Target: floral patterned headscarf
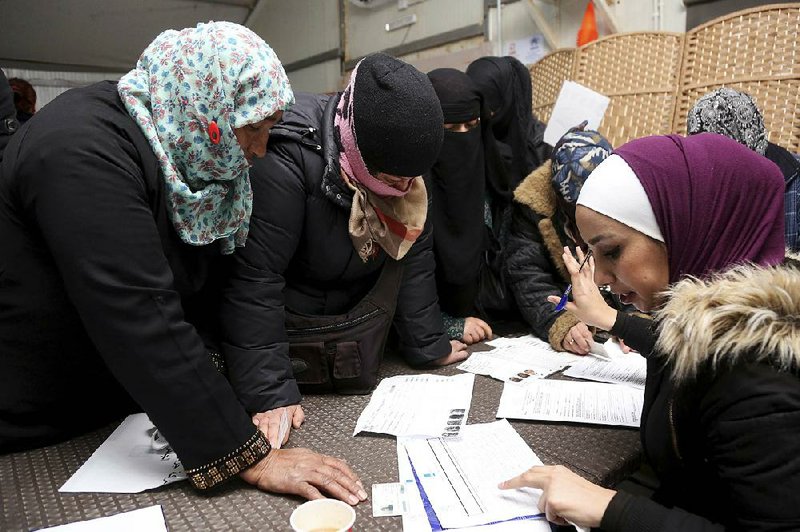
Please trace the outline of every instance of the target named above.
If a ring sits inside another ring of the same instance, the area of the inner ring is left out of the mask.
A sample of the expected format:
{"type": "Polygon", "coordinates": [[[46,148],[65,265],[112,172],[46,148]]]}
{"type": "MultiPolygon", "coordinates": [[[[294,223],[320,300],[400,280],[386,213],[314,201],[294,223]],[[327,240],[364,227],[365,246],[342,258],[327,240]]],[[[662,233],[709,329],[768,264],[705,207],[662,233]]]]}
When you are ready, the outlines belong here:
{"type": "Polygon", "coordinates": [[[188,244],[205,245],[222,238],[222,253],[229,254],[246,242],[252,208],[252,192],[249,179],[249,164],[234,134],[234,129],[259,122],[294,103],[294,97],[283,67],[274,52],[261,38],[245,27],[230,22],[211,22],[179,31],[168,30],[159,35],[142,54],[135,68],[120,79],[118,90],[125,107],[144,133],[159,161],[166,184],[168,208],[172,222],[181,239],[188,244]]]}

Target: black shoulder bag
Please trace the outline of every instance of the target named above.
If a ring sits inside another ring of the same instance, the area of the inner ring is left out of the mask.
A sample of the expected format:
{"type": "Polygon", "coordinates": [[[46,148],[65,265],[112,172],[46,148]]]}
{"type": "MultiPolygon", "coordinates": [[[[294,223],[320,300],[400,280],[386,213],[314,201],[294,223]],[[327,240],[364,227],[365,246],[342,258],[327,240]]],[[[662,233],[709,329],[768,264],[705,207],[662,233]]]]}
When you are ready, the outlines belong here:
{"type": "Polygon", "coordinates": [[[393,319],[402,276],[403,266],[399,261],[387,259],[374,286],[366,296],[348,312],[340,315],[318,316],[299,314],[286,309],[286,329],[289,341],[289,349],[294,375],[302,393],[307,394],[336,392],[343,394],[368,394],[375,388],[387,338],[393,319]]]}

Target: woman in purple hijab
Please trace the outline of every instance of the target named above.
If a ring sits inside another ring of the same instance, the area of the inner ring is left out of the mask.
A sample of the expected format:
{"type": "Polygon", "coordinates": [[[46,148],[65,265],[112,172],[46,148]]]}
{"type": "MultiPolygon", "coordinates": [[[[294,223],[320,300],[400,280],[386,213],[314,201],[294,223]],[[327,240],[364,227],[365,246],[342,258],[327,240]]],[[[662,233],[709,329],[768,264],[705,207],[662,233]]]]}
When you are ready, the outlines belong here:
{"type": "Polygon", "coordinates": [[[618,531],[800,530],[800,274],[798,262],[784,258],[782,197],[784,185],[779,167],[731,139],[713,133],[684,138],[676,135],[643,138],[624,145],[597,167],[585,184],[578,199],[577,224],[593,255],[581,272],[578,260],[565,250],[564,258],[572,277],[574,301],[566,307],[586,323],[608,330],[647,357],[648,370],[641,424],[642,448],[660,483],[651,498],[597,486],[561,467],[538,466],[500,485],[505,489],[532,487],[544,490],[538,505],[551,521],[618,531]],[[655,321],[620,313],[605,304],[596,285],[607,285],[625,302],[655,313],[655,321]]]}

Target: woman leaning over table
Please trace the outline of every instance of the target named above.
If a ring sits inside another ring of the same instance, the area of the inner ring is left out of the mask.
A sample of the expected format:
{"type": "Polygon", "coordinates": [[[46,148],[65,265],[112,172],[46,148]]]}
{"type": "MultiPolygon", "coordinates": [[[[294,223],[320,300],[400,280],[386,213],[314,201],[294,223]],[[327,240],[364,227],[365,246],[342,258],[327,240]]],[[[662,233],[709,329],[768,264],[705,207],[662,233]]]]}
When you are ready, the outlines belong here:
{"type": "Polygon", "coordinates": [[[317,487],[353,504],[366,497],[356,477],[343,462],[302,449],[274,450],[239,402],[227,380],[217,372],[189,315],[203,307],[192,300],[210,279],[211,260],[244,245],[253,202],[248,173],[251,158],[264,156],[270,129],[294,99],[279,59],[264,41],[245,27],[222,22],[162,33],[141,55],[136,67],[117,83],[105,82],[67,92],[34,116],[9,142],[0,171],[0,360],[0,453],[46,445],[96,428],[131,412],[144,410],[177,452],[194,487],[208,488],[236,474],[265,490],[320,497],[317,487]]]}
{"type": "Polygon", "coordinates": [[[597,527],[610,531],[725,530],[800,530],[800,324],[800,275],[797,262],[784,257],[782,197],[784,182],[777,166],[734,141],[711,133],[691,137],[669,136],[639,139],[626,144],[594,171],[580,193],[576,221],[594,256],[581,273],[576,259],[564,253],[573,281],[573,301],[568,308],[589,324],[609,330],[648,357],[648,373],[641,427],[643,451],[661,481],[652,499],[601,488],[558,466],[536,467],[500,486],[506,488],[529,486],[544,490],[539,504],[551,521],[597,527]],[[656,310],[655,330],[643,319],[616,312],[605,304],[595,284],[608,284],[622,300],[644,311],[656,310]]]}

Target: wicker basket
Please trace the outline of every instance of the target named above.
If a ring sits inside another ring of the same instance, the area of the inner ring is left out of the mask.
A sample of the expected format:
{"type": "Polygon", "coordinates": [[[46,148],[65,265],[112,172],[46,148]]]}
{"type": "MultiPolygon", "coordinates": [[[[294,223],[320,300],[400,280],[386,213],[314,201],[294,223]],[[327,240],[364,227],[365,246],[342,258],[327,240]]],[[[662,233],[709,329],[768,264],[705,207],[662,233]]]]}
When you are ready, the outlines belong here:
{"type": "Polygon", "coordinates": [[[749,93],[762,111],[770,140],[794,152],[800,151],[800,51],[797,46],[800,32],[800,3],[771,5],[737,12],[711,21],[687,33],[681,73],[681,88],[673,119],[673,130],[685,135],[687,113],[700,96],[724,85],[749,93]]]}
{"type": "Polygon", "coordinates": [[[677,33],[655,32],[637,32],[624,34],[616,34],[585,45],[578,49],[574,79],[577,82],[609,97],[611,101],[599,129],[615,147],[634,138],[672,132],[672,123],[679,85],[678,78],[683,47],[683,35],[677,33]]]}
{"type": "Polygon", "coordinates": [[[576,53],[576,49],[562,49],[548,54],[530,67],[532,83],[532,102],[533,114],[540,120],[546,123],[549,119],[554,105],[564,80],[572,79],[573,75],[576,53]]]}

